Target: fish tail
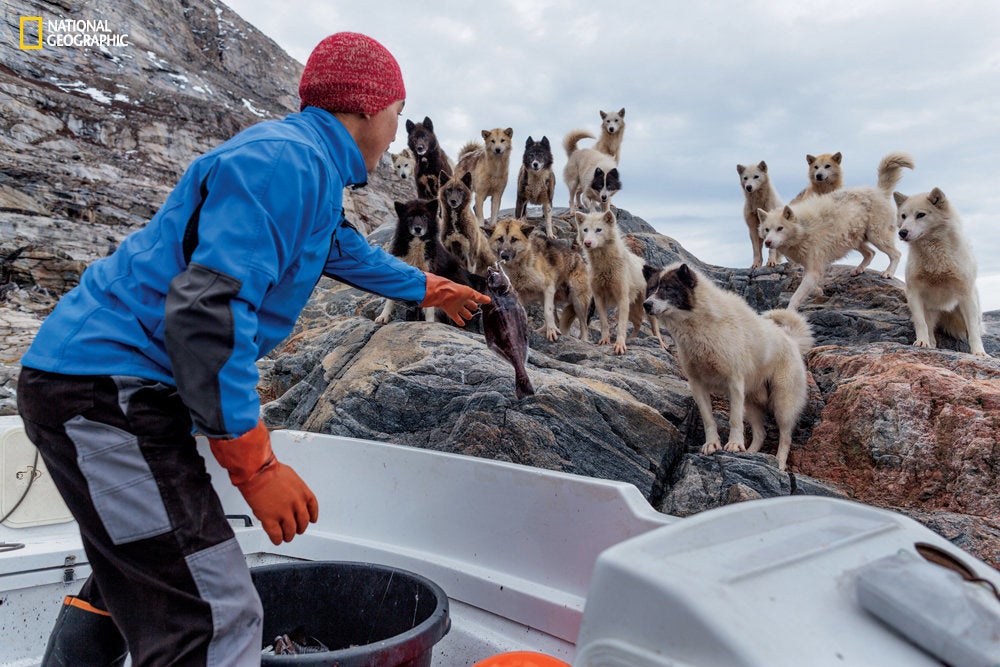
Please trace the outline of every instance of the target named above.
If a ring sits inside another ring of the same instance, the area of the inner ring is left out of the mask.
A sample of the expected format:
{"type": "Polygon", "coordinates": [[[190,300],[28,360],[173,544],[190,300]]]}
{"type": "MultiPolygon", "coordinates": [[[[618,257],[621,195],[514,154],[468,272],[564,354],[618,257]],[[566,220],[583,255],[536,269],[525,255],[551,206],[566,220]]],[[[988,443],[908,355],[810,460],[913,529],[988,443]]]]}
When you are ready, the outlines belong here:
{"type": "Polygon", "coordinates": [[[515,395],[519,400],[535,393],[534,389],[525,370],[520,372],[516,372],[515,383],[515,395]]]}

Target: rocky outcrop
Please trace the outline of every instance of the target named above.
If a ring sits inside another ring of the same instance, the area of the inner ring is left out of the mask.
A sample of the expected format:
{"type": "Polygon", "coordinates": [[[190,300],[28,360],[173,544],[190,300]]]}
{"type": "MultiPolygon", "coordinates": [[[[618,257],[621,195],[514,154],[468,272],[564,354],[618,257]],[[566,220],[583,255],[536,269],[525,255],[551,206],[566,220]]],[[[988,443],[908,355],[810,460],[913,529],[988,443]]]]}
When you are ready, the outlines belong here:
{"type": "MultiPolygon", "coordinates": [[[[763,454],[698,454],[705,432],[672,350],[663,352],[646,330],[620,358],[608,349],[565,336],[553,343],[532,331],[528,367],[537,394],[520,401],[514,398],[511,367],[487,350],[482,334],[442,324],[397,321],[380,328],[372,321],[381,308],[381,299],[323,280],[299,321],[293,336],[262,365],[261,394],[268,399],[263,414],[271,424],[348,436],[370,438],[628,481],[636,485],[658,509],[681,517],[732,502],[789,494],[820,494],[852,498],[908,513],[990,562],[1000,564],[995,493],[986,492],[1000,471],[996,449],[1000,363],[955,351],[912,348],[913,332],[900,283],[870,272],[852,278],[849,267],[832,267],[824,295],[809,302],[804,309],[820,344],[806,357],[811,374],[809,401],[795,434],[789,472],[778,472],[772,453],[778,435],[772,423],[763,454]],[[956,436],[951,456],[927,452],[952,435],[956,436]],[[916,433],[924,433],[931,445],[909,446],[916,433]],[[897,459],[890,467],[883,458],[891,446],[897,459]]],[[[655,233],[642,220],[620,210],[630,245],[656,266],[680,260],[693,262],[720,284],[739,293],[759,310],[784,304],[799,282],[800,271],[786,267],[753,272],[703,265],[671,239],[655,233]]],[[[728,401],[715,399],[715,416],[722,434],[728,431],[728,401]]],[[[992,354],[1000,353],[1000,339],[993,328],[985,345],[992,354]]],[[[375,231],[371,239],[387,243],[392,229],[375,231]]],[[[567,221],[557,218],[557,229],[568,234],[567,221]]],[[[538,311],[528,308],[538,325],[538,311]]]]}
{"type": "MultiPolygon", "coordinates": [[[[870,272],[852,278],[849,266],[830,269],[824,293],[804,305],[818,344],[809,354],[809,402],[797,428],[788,472],[778,472],[772,452],[778,435],[771,424],[764,453],[699,455],[705,432],[672,349],[663,352],[646,330],[631,342],[625,356],[566,335],[553,343],[532,331],[528,367],[536,394],[516,401],[511,366],[489,351],[474,321],[467,329],[427,322],[373,323],[383,300],[323,279],[290,337],[260,364],[265,419],[272,425],[375,439],[633,482],[659,510],[682,516],[729,503],[797,493],[837,495],[903,511],[992,564],[1000,566],[1000,505],[995,498],[1000,467],[1000,361],[964,355],[964,343],[945,339],[943,350],[916,350],[901,283],[870,272]]],[[[132,37],[131,51],[78,55],[18,52],[8,41],[0,43],[0,285],[0,415],[15,412],[17,361],[58,296],[77,282],[84,266],[113,250],[123,236],[149,220],[191,158],[249,124],[297,109],[294,93],[300,66],[221,4],[206,0],[149,5],[138,0],[113,0],[96,9],[89,4],[17,1],[2,16],[9,31],[21,15],[101,18],[132,37]]],[[[800,271],[787,266],[749,271],[707,265],[627,211],[617,211],[631,247],[655,267],[686,260],[760,310],[784,305],[800,279],[800,271]]],[[[393,201],[413,198],[413,183],[397,180],[385,159],[365,189],[346,192],[346,213],[377,243],[388,244],[394,227],[393,201]]],[[[1000,355],[1000,313],[987,314],[986,351],[1000,355]]],[[[714,413],[722,434],[727,433],[728,405],[719,397],[714,413]]],[[[558,234],[573,234],[564,209],[555,211],[558,234]]],[[[528,308],[537,326],[538,309],[528,308]]]]}

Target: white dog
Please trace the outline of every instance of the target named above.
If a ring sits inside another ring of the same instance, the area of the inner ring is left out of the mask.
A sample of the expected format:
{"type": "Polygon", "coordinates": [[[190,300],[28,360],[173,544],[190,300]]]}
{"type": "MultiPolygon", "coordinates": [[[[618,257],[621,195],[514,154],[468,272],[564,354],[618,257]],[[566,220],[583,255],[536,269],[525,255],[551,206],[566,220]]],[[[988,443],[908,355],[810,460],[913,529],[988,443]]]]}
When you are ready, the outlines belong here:
{"type": "Polygon", "coordinates": [[[936,348],[935,329],[939,327],[949,334],[967,341],[973,355],[986,356],[982,340],[983,325],[976,283],[977,268],[972,249],[962,230],[961,220],[939,187],[929,192],[908,196],[895,191],[894,198],[898,208],[899,237],[910,245],[905,272],[905,291],[916,335],[915,346],[936,348]]]}
{"type": "Polygon", "coordinates": [[[789,301],[788,308],[795,310],[808,294],[821,287],[824,272],[831,263],[844,257],[851,249],[862,253],[862,262],[852,271],[852,275],[860,275],[874,258],[875,252],[868,244],[873,244],[889,256],[891,262],[881,277],[888,278],[894,275],[901,256],[895,245],[895,210],[892,200],[892,191],[901,178],[903,168],[914,168],[913,159],[907,153],[895,152],[883,157],[878,168],[878,187],[866,186],[841,189],[826,195],[810,197],[793,206],[789,205],[772,211],[758,210],[759,230],[766,247],[776,249],[805,268],[801,283],[789,301]]]}
{"type": "Polygon", "coordinates": [[[677,347],[679,363],[688,380],[705,428],[705,443],[700,451],[705,455],[723,448],[712,413],[711,394],[727,394],[730,401],[730,431],[725,450],[731,452],[759,452],[765,436],[764,411],[772,411],[779,428],[778,461],[780,470],[784,470],[791,445],[791,434],[807,401],[807,375],[802,355],[812,346],[813,340],[809,325],[800,314],[787,310],[771,310],[760,316],[737,294],[723,290],[706,277],[686,264],[676,264],[661,270],[650,278],[644,308],[667,328],[677,347]],[[744,414],[751,425],[752,441],[747,449],[744,437],[744,414]]]}

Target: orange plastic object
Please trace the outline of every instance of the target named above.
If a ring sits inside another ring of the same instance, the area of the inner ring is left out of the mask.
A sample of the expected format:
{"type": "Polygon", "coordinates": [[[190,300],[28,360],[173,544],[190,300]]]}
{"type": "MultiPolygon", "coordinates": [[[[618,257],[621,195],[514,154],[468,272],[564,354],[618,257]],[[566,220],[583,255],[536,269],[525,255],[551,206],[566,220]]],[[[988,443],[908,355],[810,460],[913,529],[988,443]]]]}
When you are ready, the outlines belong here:
{"type": "Polygon", "coordinates": [[[558,659],[541,653],[526,651],[504,653],[492,656],[474,664],[473,667],[571,667],[568,663],[558,659]]]}

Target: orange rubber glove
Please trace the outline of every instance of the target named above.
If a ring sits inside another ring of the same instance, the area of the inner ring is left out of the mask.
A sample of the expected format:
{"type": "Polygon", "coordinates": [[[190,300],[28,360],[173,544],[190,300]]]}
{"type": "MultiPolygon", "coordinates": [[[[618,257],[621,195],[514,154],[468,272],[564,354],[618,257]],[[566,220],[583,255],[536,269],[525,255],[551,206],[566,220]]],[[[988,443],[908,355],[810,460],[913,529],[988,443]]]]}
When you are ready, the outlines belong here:
{"type": "Polygon", "coordinates": [[[209,439],[211,450],[220,465],[228,471],[232,483],[241,493],[273,543],[290,542],[296,534],[303,534],[309,522],[315,523],[318,518],[318,503],[314,494],[293,469],[277,461],[272,451],[269,434],[263,422],[259,421],[252,430],[237,438],[227,440],[209,439]]]}
{"type": "Polygon", "coordinates": [[[467,286],[456,283],[432,273],[426,272],[426,292],[424,300],[418,306],[429,308],[434,307],[441,308],[457,325],[462,326],[471,318],[480,305],[490,303],[491,299],[467,286]]]}

